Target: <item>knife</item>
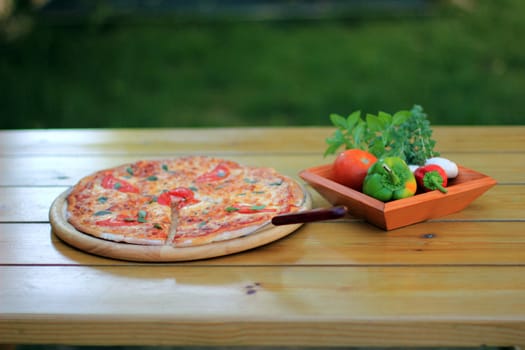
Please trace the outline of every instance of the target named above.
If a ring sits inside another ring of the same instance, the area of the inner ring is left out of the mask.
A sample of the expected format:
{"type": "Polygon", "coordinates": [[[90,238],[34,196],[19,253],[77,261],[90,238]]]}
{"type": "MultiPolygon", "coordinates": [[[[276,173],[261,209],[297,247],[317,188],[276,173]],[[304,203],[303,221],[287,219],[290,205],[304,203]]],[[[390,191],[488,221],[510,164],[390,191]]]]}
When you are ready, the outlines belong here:
{"type": "Polygon", "coordinates": [[[345,206],[337,206],[329,208],[318,208],[295,213],[278,215],[272,218],[272,224],[277,226],[282,225],[294,224],[328,220],[340,218],[346,215],[348,210],[345,206]]]}

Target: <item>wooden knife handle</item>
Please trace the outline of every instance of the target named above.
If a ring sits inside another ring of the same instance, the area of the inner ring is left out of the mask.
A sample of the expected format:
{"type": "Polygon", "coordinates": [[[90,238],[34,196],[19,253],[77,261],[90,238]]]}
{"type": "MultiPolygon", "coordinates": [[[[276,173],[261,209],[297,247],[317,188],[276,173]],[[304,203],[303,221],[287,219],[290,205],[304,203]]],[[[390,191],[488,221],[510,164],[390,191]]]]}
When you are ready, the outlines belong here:
{"type": "Polygon", "coordinates": [[[337,207],[325,208],[319,208],[295,213],[289,214],[284,214],[276,216],[272,218],[272,224],[277,226],[279,225],[283,225],[312,222],[335,219],[343,217],[347,212],[347,208],[344,206],[335,206],[337,207]]]}

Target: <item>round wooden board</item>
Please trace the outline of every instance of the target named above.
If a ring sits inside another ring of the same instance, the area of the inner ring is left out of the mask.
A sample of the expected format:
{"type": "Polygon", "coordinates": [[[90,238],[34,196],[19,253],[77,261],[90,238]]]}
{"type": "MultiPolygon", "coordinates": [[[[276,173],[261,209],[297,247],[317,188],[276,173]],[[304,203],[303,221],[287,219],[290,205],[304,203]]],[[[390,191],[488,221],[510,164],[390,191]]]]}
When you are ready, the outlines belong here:
{"type": "MultiPolygon", "coordinates": [[[[80,232],[68,222],[66,216],[67,202],[66,197],[70,191],[65,191],[54,200],[50,209],[49,217],[53,232],[63,241],[85,252],[101,256],[123,260],[146,262],[171,262],[196,260],[217,257],[232,254],[251,249],[270,243],[286,236],[299,228],[303,224],[296,224],[280,226],[275,226],[270,223],[259,230],[243,237],[192,247],[174,247],[166,245],[158,246],[151,246],[114,242],[105,240],[80,232]]],[[[311,199],[308,193],[303,189],[305,195],[304,210],[311,209],[311,199]]]]}

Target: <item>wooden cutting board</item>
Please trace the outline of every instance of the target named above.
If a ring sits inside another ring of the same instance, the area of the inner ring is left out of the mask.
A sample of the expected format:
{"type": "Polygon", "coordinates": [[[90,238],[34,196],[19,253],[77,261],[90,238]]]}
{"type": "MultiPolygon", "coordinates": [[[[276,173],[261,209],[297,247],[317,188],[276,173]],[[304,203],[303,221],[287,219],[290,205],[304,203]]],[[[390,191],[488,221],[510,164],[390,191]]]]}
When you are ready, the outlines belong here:
{"type": "MultiPolygon", "coordinates": [[[[101,256],[122,260],[146,262],[168,262],[187,261],[211,258],[232,254],[255,248],[272,242],[288,235],[299,228],[302,224],[295,224],[280,226],[275,226],[270,223],[257,231],[239,238],[192,247],[150,246],[114,242],[105,240],[80,232],[68,222],[66,216],[67,202],[66,198],[69,191],[65,191],[56,198],[50,207],[49,218],[54,234],[67,243],[85,252],[101,256]]],[[[303,189],[305,195],[304,210],[311,209],[311,199],[307,191],[303,189]]]]}

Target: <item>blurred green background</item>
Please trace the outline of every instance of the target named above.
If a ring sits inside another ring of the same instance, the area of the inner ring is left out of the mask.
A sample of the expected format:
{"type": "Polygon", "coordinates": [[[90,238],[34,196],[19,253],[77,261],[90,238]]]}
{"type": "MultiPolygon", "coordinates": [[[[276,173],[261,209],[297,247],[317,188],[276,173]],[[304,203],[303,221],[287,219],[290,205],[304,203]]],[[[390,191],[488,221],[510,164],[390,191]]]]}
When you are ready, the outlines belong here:
{"type": "Polygon", "coordinates": [[[433,124],[525,124],[525,0],[436,0],[358,1],[354,0],[236,1],[32,1],[0,0],[0,129],[96,127],[157,127],[330,125],[329,113],[346,115],[355,110],[374,113],[378,111],[394,112],[418,104],[423,106],[433,124]]]}

